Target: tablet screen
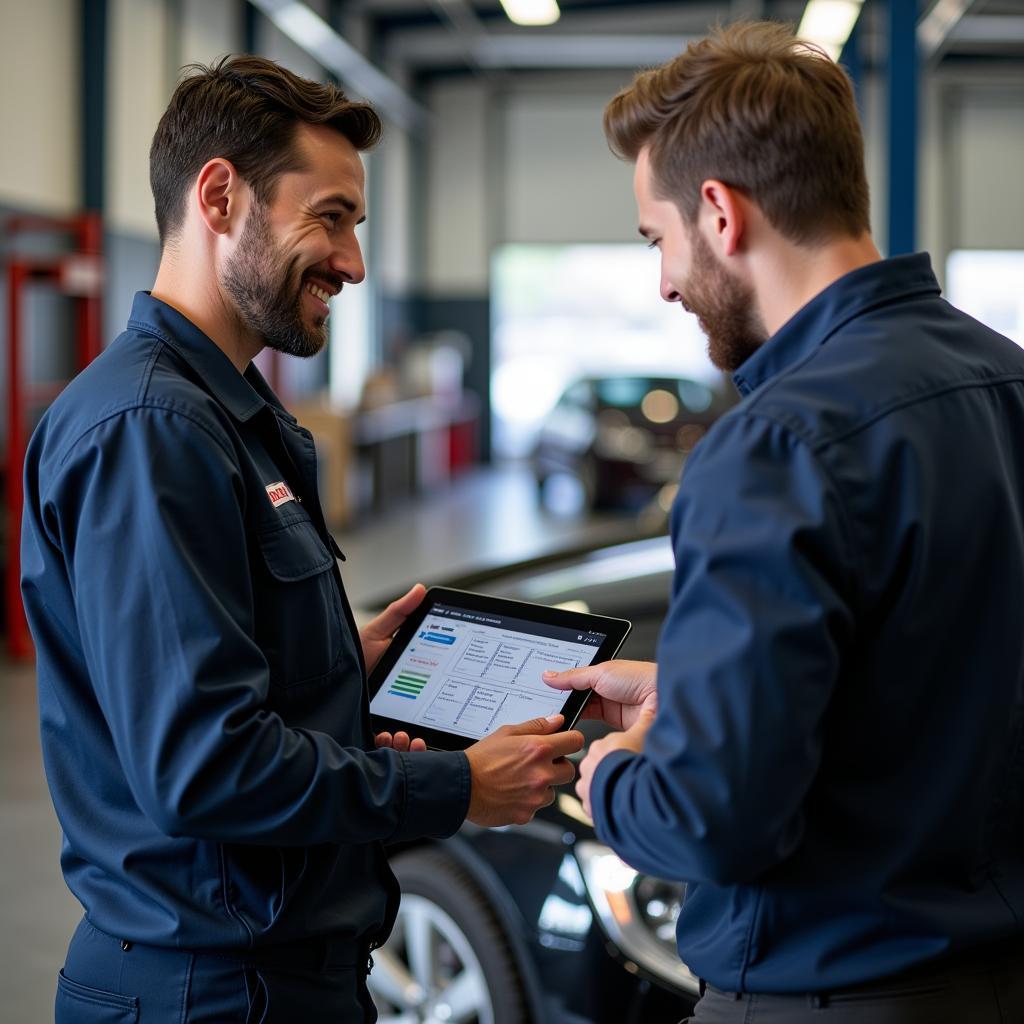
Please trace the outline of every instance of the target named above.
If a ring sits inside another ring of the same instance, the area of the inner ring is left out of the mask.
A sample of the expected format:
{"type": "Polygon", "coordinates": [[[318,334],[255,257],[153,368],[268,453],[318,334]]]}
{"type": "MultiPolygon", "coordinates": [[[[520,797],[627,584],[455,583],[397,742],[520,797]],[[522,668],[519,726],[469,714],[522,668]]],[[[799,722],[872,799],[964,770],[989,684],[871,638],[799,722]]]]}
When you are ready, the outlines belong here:
{"type": "Polygon", "coordinates": [[[374,716],[479,740],[504,725],[561,712],[569,694],[551,689],[543,682],[542,673],[547,670],[559,671],[590,664],[607,638],[607,634],[517,618],[513,615],[440,603],[434,604],[389,670],[369,707],[374,716]]]}

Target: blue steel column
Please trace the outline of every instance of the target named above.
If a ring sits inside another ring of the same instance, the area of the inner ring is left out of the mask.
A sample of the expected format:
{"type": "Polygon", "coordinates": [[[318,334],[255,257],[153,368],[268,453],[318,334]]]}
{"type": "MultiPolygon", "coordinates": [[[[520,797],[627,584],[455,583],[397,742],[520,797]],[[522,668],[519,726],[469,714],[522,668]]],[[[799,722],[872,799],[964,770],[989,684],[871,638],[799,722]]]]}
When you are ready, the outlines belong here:
{"type": "Polygon", "coordinates": [[[890,256],[915,251],[916,245],[917,163],[918,131],[918,78],[919,70],[916,36],[917,0],[888,0],[888,152],[888,252],[890,256]]]}
{"type": "Polygon", "coordinates": [[[257,54],[257,21],[260,15],[258,10],[247,0],[243,0],[243,47],[246,54],[257,54]]]}
{"type": "Polygon", "coordinates": [[[81,36],[81,103],[80,112],[82,165],[81,194],[83,209],[102,212],[104,208],[106,101],[107,0],[80,0],[81,36]]]}

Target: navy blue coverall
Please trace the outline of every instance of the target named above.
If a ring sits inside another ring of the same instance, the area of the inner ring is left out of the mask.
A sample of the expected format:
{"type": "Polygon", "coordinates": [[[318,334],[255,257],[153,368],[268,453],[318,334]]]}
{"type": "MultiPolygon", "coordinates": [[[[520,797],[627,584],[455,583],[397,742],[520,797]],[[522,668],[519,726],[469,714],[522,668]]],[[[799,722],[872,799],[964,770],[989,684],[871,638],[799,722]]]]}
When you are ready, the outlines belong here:
{"type": "Polygon", "coordinates": [[[942,300],[927,255],[918,253],[867,265],[841,278],[808,303],[740,367],[734,378],[744,400],[714,425],[687,463],[671,519],[676,565],[671,602],[657,652],[659,709],[641,756],[614,751],[596,769],[591,794],[598,834],[641,871],[690,882],[677,928],[679,954],[694,972],[722,991],[755,993],[811,993],[849,988],[980,946],[1024,939],[1024,351],[942,300]]]}
{"type": "Polygon", "coordinates": [[[43,754],[48,783],[63,832],[62,868],[86,915],[58,984],[58,1020],[123,1019],[89,1015],[115,1008],[140,1021],[237,1019],[237,1007],[305,1021],[333,1019],[366,995],[355,990],[366,969],[367,949],[387,936],[397,908],[398,889],[383,852],[384,842],[452,834],[465,818],[470,792],[468,761],[463,753],[374,750],[360,644],[318,498],[313,439],[282,407],[253,366],[242,376],[218,347],[179,312],[145,293],[138,293],[126,331],[65,390],[42,419],[28,448],[22,554],[24,601],[37,651],[43,754]],[[291,980],[275,979],[274,965],[289,967],[291,980]]]}

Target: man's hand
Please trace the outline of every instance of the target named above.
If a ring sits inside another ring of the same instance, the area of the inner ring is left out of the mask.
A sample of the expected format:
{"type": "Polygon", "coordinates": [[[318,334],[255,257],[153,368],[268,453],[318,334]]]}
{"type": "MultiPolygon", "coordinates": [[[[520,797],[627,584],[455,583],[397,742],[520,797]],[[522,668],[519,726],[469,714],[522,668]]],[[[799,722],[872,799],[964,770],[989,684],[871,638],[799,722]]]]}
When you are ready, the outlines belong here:
{"type": "Polygon", "coordinates": [[[636,723],[645,710],[656,711],[657,703],[655,662],[613,660],[606,662],[560,672],[544,672],[543,679],[547,685],[561,690],[578,689],[589,689],[593,692],[580,717],[601,720],[616,729],[628,729],[636,723]]]}
{"type": "Polygon", "coordinates": [[[427,750],[425,741],[421,738],[411,739],[407,733],[402,730],[393,734],[384,731],[375,736],[375,748],[389,748],[403,752],[418,752],[427,750]]]}
{"type": "Polygon", "coordinates": [[[574,766],[565,757],[582,749],[585,737],[578,731],[555,732],[563,723],[563,716],[557,715],[548,718],[538,718],[520,724],[503,726],[492,735],[470,746],[466,751],[470,764],[472,783],[468,820],[483,826],[527,823],[538,809],[555,801],[554,786],[571,782],[575,775],[574,766]]]}
{"type": "Polygon", "coordinates": [[[604,737],[591,743],[587,755],[580,764],[579,779],[575,788],[578,795],[588,816],[593,817],[590,802],[590,789],[594,773],[602,760],[615,750],[626,750],[636,754],[643,752],[645,735],[656,717],[656,709],[652,706],[646,706],[641,708],[633,724],[624,731],[611,733],[604,737]]]}
{"type": "Polygon", "coordinates": [[[367,671],[370,672],[389,645],[394,634],[412,612],[418,607],[426,593],[426,588],[421,584],[416,584],[402,597],[393,602],[361,630],[360,639],[367,671]]]}

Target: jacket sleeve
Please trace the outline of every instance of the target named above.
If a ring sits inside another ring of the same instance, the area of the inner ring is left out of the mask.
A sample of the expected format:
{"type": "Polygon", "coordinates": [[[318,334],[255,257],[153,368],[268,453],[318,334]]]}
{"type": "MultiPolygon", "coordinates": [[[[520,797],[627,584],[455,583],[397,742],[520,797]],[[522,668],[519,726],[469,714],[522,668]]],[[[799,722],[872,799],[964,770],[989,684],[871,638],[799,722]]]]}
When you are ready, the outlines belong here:
{"type": "Polygon", "coordinates": [[[83,657],[127,781],[140,808],[165,834],[258,844],[307,845],[323,842],[355,843],[449,834],[460,826],[468,807],[470,781],[467,758],[462,753],[373,751],[344,747],[322,731],[292,729],[266,707],[270,669],[254,637],[254,608],[244,520],[246,493],[227,433],[189,409],[143,407],[117,413],[80,438],[51,477],[43,499],[54,542],[62,550],[73,590],[83,657]]]}
{"type": "Polygon", "coordinates": [[[617,751],[603,760],[593,778],[591,798],[598,834],[634,867],[663,877],[726,884],[748,881],[788,856],[800,840],[804,826],[801,808],[821,761],[823,717],[839,677],[841,655],[852,633],[852,612],[842,596],[850,593],[852,560],[843,509],[835,487],[815,454],[791,432],[771,420],[748,414],[731,416],[698,447],[687,466],[671,521],[676,567],[669,610],[657,650],[659,709],[640,756],[617,751]]]}

